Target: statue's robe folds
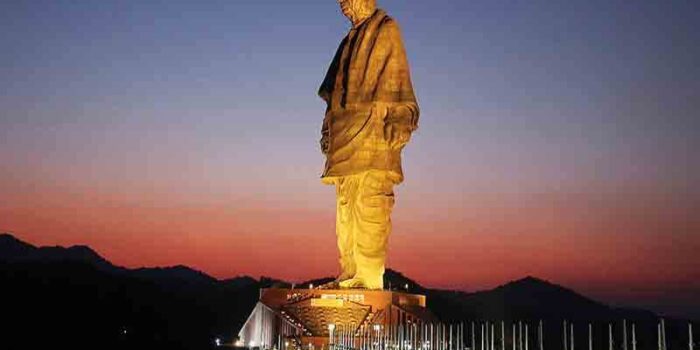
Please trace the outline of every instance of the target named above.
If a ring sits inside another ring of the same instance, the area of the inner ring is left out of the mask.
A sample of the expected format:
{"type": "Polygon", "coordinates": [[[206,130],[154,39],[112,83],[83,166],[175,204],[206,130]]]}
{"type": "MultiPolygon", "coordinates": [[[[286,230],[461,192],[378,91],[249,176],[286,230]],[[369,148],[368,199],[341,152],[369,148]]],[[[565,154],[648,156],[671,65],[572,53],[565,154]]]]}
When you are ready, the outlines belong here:
{"type": "Polygon", "coordinates": [[[403,180],[401,161],[401,151],[411,132],[417,128],[419,112],[410,77],[408,63],[398,24],[382,10],[378,9],[375,13],[358,26],[350,31],[340,44],[319,91],[319,96],[328,103],[321,133],[327,142],[325,170],[322,177],[325,183],[333,183],[335,177],[356,174],[370,170],[386,170],[396,184],[403,180]],[[391,140],[391,133],[386,133],[388,123],[405,137],[401,140],[391,140]]]}
{"type": "Polygon", "coordinates": [[[388,238],[391,231],[391,213],[394,203],[393,185],[402,182],[401,151],[417,126],[419,112],[409,73],[408,63],[397,23],[381,10],[376,10],[372,15],[350,31],[341,43],[318,93],[328,103],[322,129],[321,145],[326,156],[326,164],[322,179],[324,183],[337,185],[337,216],[336,225],[341,273],[338,279],[340,287],[382,289],[388,238]]]}

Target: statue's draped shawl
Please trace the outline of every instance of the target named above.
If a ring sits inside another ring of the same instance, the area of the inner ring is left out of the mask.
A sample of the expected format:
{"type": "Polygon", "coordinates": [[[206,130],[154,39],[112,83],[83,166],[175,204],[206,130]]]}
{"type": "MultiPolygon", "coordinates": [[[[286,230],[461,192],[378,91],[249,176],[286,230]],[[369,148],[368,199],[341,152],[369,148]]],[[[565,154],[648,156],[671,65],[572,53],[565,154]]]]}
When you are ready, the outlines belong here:
{"type": "Polygon", "coordinates": [[[375,13],[356,28],[352,29],[341,43],[337,51],[319,90],[319,96],[327,102],[327,109],[322,132],[328,133],[330,142],[323,178],[327,180],[337,176],[349,175],[372,169],[387,170],[394,174],[397,183],[403,179],[400,156],[401,147],[391,147],[383,132],[386,123],[396,123],[411,131],[416,128],[419,112],[410,77],[408,63],[398,24],[382,10],[378,9],[375,13]]]}

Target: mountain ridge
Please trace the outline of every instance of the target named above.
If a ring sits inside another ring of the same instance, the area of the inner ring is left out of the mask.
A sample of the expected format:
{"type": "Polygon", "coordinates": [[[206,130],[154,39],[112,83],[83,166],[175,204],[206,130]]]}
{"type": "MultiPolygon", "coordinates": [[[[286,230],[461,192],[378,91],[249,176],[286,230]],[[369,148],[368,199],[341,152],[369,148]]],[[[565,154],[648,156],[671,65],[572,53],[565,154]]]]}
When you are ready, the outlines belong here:
{"type": "MultiPolygon", "coordinates": [[[[166,280],[179,280],[192,282],[196,281],[210,283],[215,281],[222,282],[236,280],[240,278],[255,280],[254,278],[246,275],[232,278],[219,279],[201,271],[182,264],[163,266],[128,268],[115,265],[87,245],[72,245],[67,247],[59,246],[44,246],[38,247],[24,241],[9,233],[0,233],[0,261],[33,261],[46,262],[59,261],[86,262],[108,270],[117,271],[130,271],[135,275],[147,278],[156,278],[166,280]]],[[[428,290],[427,288],[397,271],[389,268],[385,272],[392,290],[400,290],[408,283],[410,291],[417,292],[428,290]]],[[[326,277],[307,280],[300,283],[294,283],[277,279],[273,277],[261,276],[260,281],[271,286],[307,286],[311,284],[317,286],[332,281],[334,277],[326,277]]],[[[545,280],[531,276],[527,276],[521,279],[507,282],[511,283],[530,279],[545,282],[545,280]]],[[[497,289],[506,286],[501,284],[493,289],[497,289]]],[[[477,293],[482,291],[469,292],[465,291],[458,291],[466,293],[477,293]]]]}
{"type": "MultiPolygon", "coordinates": [[[[230,338],[243,323],[258,300],[260,288],[278,287],[289,288],[293,284],[275,278],[242,276],[226,279],[217,279],[203,272],[181,265],[130,269],[114,265],[87,246],[55,247],[37,247],[4,233],[0,238],[0,282],[7,297],[0,299],[0,307],[14,320],[12,336],[17,342],[30,337],[38,329],[50,335],[52,340],[66,338],[73,348],[79,336],[92,332],[92,338],[85,339],[85,349],[93,342],[108,339],[127,348],[137,345],[149,344],[156,348],[185,348],[200,349],[215,336],[230,338]],[[39,322],[30,315],[42,315],[39,322]]],[[[394,290],[426,295],[428,308],[442,321],[456,323],[477,320],[504,320],[508,322],[544,320],[550,334],[544,339],[548,348],[560,344],[555,329],[565,319],[582,328],[588,321],[603,325],[625,319],[638,323],[638,329],[653,333],[658,316],[650,311],[612,307],[549,281],[532,276],[510,281],[492,289],[470,292],[427,288],[396,270],[386,269],[387,286],[394,290]]],[[[306,281],[295,286],[305,288],[311,283],[318,285],[334,279],[327,277],[306,281]]],[[[594,329],[596,338],[604,339],[606,328],[594,329]]],[[[680,338],[670,329],[674,343],[681,344],[680,338]]],[[[639,342],[653,343],[647,338],[639,342]]]]}
{"type": "MultiPolygon", "coordinates": [[[[25,261],[48,262],[60,261],[85,262],[93,265],[99,269],[103,269],[112,272],[128,272],[134,276],[149,279],[157,280],[168,284],[172,284],[179,281],[189,284],[209,283],[250,284],[256,279],[245,275],[232,278],[220,279],[213,277],[202,271],[181,264],[169,266],[143,267],[131,269],[114,265],[87,245],[73,245],[68,247],[56,246],[50,246],[38,247],[23,241],[9,233],[0,233],[0,261],[25,261]]],[[[399,272],[392,269],[387,269],[385,274],[387,289],[400,290],[418,293],[432,292],[477,297],[491,293],[504,294],[528,290],[530,297],[543,297],[540,293],[562,293],[574,298],[582,298],[596,304],[603,304],[578,293],[571,289],[532,275],[528,275],[522,278],[509,281],[490,289],[471,291],[431,289],[425,287],[399,272]]],[[[308,280],[297,284],[262,275],[258,281],[263,285],[282,287],[319,285],[332,281],[334,277],[326,277],[308,280]]]]}

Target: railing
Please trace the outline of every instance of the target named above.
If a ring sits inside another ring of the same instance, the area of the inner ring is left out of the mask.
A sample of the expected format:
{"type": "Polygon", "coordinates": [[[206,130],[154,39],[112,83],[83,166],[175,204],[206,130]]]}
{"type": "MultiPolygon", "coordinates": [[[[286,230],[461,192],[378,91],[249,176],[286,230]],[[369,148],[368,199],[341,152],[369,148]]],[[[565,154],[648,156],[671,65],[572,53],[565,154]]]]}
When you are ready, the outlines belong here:
{"type": "MultiPolygon", "coordinates": [[[[329,335],[328,343],[331,350],[531,350],[545,350],[545,345],[550,344],[545,341],[544,323],[540,321],[535,323],[536,333],[530,323],[522,321],[512,322],[497,322],[483,321],[479,322],[444,324],[446,323],[409,323],[401,325],[384,326],[379,324],[358,326],[354,324],[342,325],[333,325],[329,335]]],[[[557,328],[561,327],[561,350],[576,350],[575,346],[584,343],[589,350],[599,349],[608,350],[638,350],[637,331],[636,324],[622,320],[622,331],[616,333],[612,323],[607,323],[606,339],[594,339],[593,323],[584,323],[587,334],[582,339],[587,336],[587,341],[575,341],[575,323],[564,320],[557,328]]],[[[655,337],[657,350],[670,350],[666,335],[667,329],[666,321],[662,318],[658,323],[655,337]]],[[[687,323],[687,350],[694,350],[692,323],[687,323]]],[[[683,337],[678,333],[676,337],[683,337]]],[[[601,324],[595,325],[600,328],[601,324]]]]}

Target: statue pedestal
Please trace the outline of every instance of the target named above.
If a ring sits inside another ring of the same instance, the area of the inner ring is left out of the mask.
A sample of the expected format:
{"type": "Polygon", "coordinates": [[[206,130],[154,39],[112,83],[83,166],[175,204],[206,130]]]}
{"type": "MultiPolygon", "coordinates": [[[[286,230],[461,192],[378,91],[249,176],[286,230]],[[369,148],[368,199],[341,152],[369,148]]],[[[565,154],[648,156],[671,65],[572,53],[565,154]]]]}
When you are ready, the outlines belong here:
{"type": "Polygon", "coordinates": [[[426,297],[422,295],[380,290],[344,289],[337,290],[321,289],[284,289],[270,288],[260,290],[260,300],[239,333],[239,345],[252,348],[289,350],[301,348],[308,349],[327,349],[331,345],[344,344],[344,348],[364,348],[363,344],[375,342],[387,342],[401,338],[407,325],[419,325],[431,323],[437,320],[426,307],[426,297]]]}

